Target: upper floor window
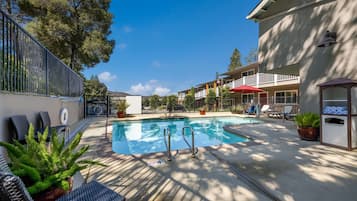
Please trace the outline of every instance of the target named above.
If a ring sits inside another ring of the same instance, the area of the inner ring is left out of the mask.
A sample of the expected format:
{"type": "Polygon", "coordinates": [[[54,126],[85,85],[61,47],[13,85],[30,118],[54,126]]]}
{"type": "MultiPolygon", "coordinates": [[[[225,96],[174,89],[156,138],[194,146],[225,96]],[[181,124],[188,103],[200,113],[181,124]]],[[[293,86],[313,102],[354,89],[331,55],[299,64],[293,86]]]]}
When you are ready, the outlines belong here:
{"type": "Polygon", "coordinates": [[[242,77],[252,75],[256,74],[255,73],[255,71],[253,70],[249,70],[241,73],[242,77]]]}
{"type": "Polygon", "coordinates": [[[286,104],[292,104],[297,103],[297,91],[295,90],[291,90],[293,91],[276,91],[275,94],[275,103],[286,104]]]}

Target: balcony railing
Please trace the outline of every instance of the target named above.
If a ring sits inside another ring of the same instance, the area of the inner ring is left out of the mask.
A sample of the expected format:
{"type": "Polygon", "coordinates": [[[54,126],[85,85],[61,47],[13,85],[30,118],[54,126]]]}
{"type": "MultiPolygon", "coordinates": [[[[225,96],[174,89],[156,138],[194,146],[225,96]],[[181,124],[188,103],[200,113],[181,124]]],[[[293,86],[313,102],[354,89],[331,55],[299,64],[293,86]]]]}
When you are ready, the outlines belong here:
{"type": "Polygon", "coordinates": [[[244,77],[233,81],[224,85],[225,86],[227,86],[231,88],[237,87],[241,85],[248,85],[256,87],[273,86],[288,84],[285,82],[289,82],[289,84],[299,84],[300,81],[299,76],[291,75],[272,74],[264,73],[259,73],[252,75],[248,76],[244,76],[244,77]]]}
{"type": "Polygon", "coordinates": [[[4,12],[0,11],[0,91],[3,92],[41,95],[50,96],[50,95],[61,96],[70,96],[74,97],[83,95],[83,79],[76,73],[66,65],[39,42],[28,33],[18,24],[5,14],[4,12]]]}

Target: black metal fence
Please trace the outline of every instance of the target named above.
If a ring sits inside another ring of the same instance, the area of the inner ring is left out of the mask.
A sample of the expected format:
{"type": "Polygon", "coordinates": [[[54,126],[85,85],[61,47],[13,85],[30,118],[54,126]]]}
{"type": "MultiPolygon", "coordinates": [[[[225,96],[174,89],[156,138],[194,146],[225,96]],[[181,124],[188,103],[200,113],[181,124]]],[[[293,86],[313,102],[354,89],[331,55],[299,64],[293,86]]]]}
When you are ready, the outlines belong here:
{"type": "Polygon", "coordinates": [[[22,27],[0,10],[0,91],[4,91],[12,93],[20,93],[42,95],[69,96],[74,97],[83,95],[83,79],[76,73],[55,56],[28,33],[22,27]]]}

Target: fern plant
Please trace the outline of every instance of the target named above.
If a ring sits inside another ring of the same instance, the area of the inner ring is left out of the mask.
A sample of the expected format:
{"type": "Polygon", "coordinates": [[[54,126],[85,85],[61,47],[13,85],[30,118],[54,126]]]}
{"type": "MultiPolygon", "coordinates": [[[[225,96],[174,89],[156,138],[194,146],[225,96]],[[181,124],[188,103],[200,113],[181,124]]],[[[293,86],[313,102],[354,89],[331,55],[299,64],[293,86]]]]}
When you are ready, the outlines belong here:
{"type": "Polygon", "coordinates": [[[296,115],[295,120],[296,124],[297,122],[298,127],[303,128],[311,127],[315,128],[319,128],[320,126],[320,116],[318,114],[310,112],[306,113],[304,113],[296,115]]]}
{"type": "Polygon", "coordinates": [[[26,144],[24,145],[15,140],[12,144],[5,142],[0,142],[0,146],[5,147],[11,160],[10,167],[13,173],[26,181],[26,186],[30,194],[33,195],[47,190],[52,187],[59,187],[67,191],[70,187],[69,178],[71,178],[76,172],[84,169],[91,165],[97,165],[106,166],[98,162],[92,160],[78,159],[88,150],[89,146],[87,145],[77,148],[82,137],[83,133],[78,133],[72,142],[67,146],[65,147],[64,138],[59,138],[57,134],[54,131],[49,143],[46,142],[48,134],[48,128],[42,133],[38,133],[38,141],[35,140],[35,134],[33,126],[30,125],[28,134],[26,137],[26,144]]]}

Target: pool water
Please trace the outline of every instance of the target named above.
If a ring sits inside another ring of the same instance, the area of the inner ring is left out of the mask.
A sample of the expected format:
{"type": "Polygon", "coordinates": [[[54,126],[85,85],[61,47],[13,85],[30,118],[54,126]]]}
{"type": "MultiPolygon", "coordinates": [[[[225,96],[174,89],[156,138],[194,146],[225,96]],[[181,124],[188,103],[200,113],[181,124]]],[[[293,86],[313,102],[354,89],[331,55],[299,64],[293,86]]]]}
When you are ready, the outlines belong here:
{"type": "MultiPolygon", "coordinates": [[[[172,150],[180,150],[189,148],[184,139],[182,133],[182,128],[188,126],[194,130],[195,146],[200,147],[224,144],[230,144],[249,141],[247,138],[224,131],[223,127],[226,125],[236,124],[259,123],[259,121],[251,118],[229,117],[208,117],[204,118],[194,118],[172,119],[167,119],[163,120],[159,119],[152,120],[128,121],[122,121],[113,123],[112,142],[112,148],[114,152],[122,154],[143,154],[167,151],[166,145],[168,140],[164,136],[164,129],[170,130],[171,138],[171,144],[172,150]]],[[[185,137],[187,142],[191,145],[192,137],[191,133],[189,129],[185,129],[185,137]]]]}

